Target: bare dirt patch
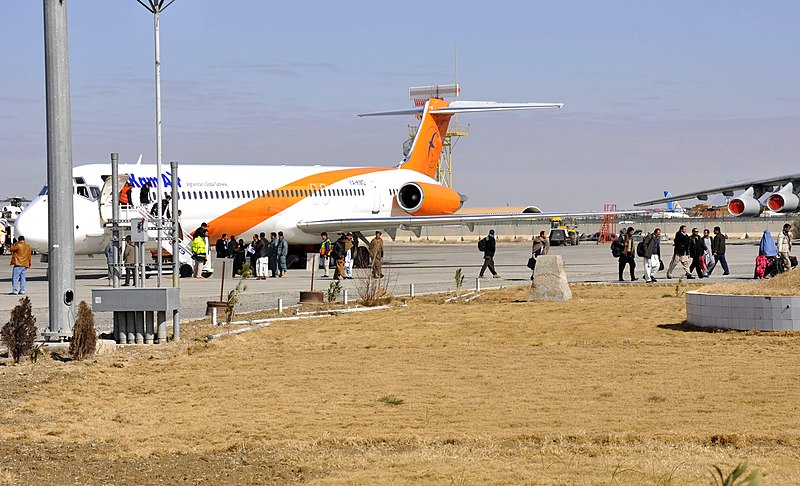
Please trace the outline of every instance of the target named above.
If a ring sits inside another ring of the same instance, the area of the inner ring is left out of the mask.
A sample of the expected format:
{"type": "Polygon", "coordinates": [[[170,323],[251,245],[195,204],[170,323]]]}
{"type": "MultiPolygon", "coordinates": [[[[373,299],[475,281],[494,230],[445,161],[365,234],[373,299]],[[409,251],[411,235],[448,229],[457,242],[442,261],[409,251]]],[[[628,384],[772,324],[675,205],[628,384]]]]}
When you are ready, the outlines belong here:
{"type": "Polygon", "coordinates": [[[511,484],[664,484],[709,483],[711,464],[729,470],[742,459],[765,472],[769,484],[791,484],[799,474],[800,417],[797,412],[800,335],[686,332],[684,298],[668,298],[664,287],[578,287],[569,302],[526,302],[527,288],[490,291],[470,303],[443,303],[444,297],[411,298],[408,307],[278,324],[249,333],[206,342],[205,336],[219,329],[202,322],[184,326],[184,341],[160,346],[134,346],[86,363],[40,360],[37,365],[0,366],[0,482],[31,484],[138,484],[149,482],[216,484],[309,482],[325,484],[472,483],[511,484]]]}

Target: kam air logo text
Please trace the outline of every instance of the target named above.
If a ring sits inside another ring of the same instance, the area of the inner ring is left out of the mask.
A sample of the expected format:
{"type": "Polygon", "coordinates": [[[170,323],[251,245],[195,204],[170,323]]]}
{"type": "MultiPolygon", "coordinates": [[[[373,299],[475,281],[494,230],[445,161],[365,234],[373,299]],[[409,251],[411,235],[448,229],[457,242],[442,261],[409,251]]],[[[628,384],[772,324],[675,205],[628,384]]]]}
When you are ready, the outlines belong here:
{"type": "MultiPolygon", "coordinates": [[[[138,188],[142,187],[145,183],[150,182],[154,188],[157,182],[157,177],[138,177],[133,173],[131,173],[127,182],[133,186],[138,188]]],[[[171,172],[164,172],[161,176],[163,187],[171,187],[171,172]]],[[[178,187],[182,187],[181,179],[182,178],[178,177],[178,187]]]]}

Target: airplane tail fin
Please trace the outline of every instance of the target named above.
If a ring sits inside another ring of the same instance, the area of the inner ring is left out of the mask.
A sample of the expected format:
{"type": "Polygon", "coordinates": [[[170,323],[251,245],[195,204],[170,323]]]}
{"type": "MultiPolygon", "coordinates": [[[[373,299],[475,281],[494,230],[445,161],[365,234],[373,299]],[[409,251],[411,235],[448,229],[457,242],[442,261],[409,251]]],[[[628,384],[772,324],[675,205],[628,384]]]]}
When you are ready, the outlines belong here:
{"type": "MultiPolygon", "coordinates": [[[[417,171],[431,178],[435,177],[443,147],[443,141],[446,136],[450,120],[453,115],[462,113],[488,112],[518,110],[553,108],[561,108],[564,104],[556,103],[504,103],[480,101],[456,101],[448,102],[434,95],[427,100],[423,105],[412,109],[362,114],[357,116],[416,115],[422,117],[408,154],[399,168],[417,171]]],[[[424,88],[412,88],[412,90],[425,89],[424,88]]],[[[456,92],[459,87],[455,86],[456,92]]]]}
{"type": "MultiPolygon", "coordinates": [[[[685,211],[680,204],[676,201],[670,201],[666,203],[666,207],[668,212],[681,213],[685,213],[685,211]]],[[[665,190],[664,193],[664,198],[673,196],[670,192],[665,190]]]]}

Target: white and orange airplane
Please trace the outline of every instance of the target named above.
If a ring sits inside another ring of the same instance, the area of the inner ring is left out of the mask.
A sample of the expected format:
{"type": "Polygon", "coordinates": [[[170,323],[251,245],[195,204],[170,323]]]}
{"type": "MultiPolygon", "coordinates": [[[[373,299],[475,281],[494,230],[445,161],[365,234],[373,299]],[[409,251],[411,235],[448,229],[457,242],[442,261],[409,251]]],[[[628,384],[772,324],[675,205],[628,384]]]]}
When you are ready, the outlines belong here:
{"type": "MultiPolygon", "coordinates": [[[[320,232],[383,230],[393,238],[399,228],[419,232],[422,226],[445,225],[506,224],[556,216],[593,214],[597,213],[528,213],[455,215],[466,197],[434,180],[442,150],[442,140],[452,116],[456,114],[513,110],[561,108],[561,103],[515,103],[444,101],[442,93],[458,94],[457,84],[431,87],[411,88],[415,96],[428,92],[423,106],[398,111],[364,114],[358,116],[417,115],[421,121],[409,152],[399,166],[382,168],[356,167],[221,165],[180,165],[178,187],[171,188],[170,173],[159,174],[166,193],[177,195],[182,215],[182,227],[189,232],[206,221],[211,242],[224,233],[248,240],[249,235],[262,232],[283,231],[291,246],[289,251],[302,258],[318,244],[320,232]]],[[[101,254],[112,237],[107,222],[111,214],[110,163],[76,166],[73,171],[74,191],[75,247],[76,254],[101,254]]],[[[17,219],[15,228],[37,252],[49,253],[47,229],[47,190],[46,186],[17,219]]],[[[119,170],[134,187],[133,198],[138,199],[139,188],[149,180],[154,187],[157,177],[155,165],[145,165],[121,164],[119,170]]]]}

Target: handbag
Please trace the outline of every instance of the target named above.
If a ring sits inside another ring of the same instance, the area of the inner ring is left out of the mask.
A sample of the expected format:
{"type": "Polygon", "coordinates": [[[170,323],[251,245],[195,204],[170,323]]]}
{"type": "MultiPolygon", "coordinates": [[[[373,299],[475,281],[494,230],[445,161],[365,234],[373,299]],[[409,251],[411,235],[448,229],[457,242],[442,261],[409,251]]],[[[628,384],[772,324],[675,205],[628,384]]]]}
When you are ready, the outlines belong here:
{"type": "Polygon", "coordinates": [[[660,260],[659,258],[659,271],[660,271],[664,270],[665,266],[663,260],[660,260]]]}
{"type": "Polygon", "coordinates": [[[531,257],[528,259],[527,266],[527,267],[533,270],[535,267],[536,263],[536,259],[535,257],[531,257]]]}

